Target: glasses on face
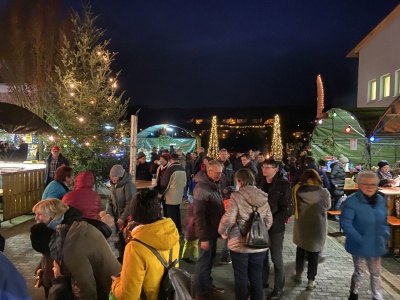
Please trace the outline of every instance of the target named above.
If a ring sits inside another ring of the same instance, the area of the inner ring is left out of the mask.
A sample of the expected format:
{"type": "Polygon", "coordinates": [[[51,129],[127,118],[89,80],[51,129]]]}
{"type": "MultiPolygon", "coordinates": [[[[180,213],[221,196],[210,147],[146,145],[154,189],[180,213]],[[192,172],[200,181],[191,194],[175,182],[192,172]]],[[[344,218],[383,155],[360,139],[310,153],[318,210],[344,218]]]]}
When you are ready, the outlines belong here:
{"type": "Polygon", "coordinates": [[[221,175],[223,173],[221,172],[217,172],[213,170],[209,170],[212,172],[218,175],[221,175]]]}
{"type": "Polygon", "coordinates": [[[275,167],[267,166],[262,166],[262,169],[271,169],[275,167]]]}
{"type": "Polygon", "coordinates": [[[369,184],[365,183],[359,183],[359,185],[360,185],[371,188],[373,187],[377,187],[377,185],[372,183],[369,184]]]}

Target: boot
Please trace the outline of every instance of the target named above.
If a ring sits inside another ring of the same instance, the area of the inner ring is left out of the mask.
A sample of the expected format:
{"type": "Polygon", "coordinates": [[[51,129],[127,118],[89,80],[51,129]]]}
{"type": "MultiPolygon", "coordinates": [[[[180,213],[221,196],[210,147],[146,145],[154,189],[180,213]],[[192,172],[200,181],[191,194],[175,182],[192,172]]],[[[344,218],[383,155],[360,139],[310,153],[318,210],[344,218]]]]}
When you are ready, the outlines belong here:
{"type": "Polygon", "coordinates": [[[357,294],[350,292],[350,295],[348,299],[351,300],[358,300],[358,294],[357,294]]]}

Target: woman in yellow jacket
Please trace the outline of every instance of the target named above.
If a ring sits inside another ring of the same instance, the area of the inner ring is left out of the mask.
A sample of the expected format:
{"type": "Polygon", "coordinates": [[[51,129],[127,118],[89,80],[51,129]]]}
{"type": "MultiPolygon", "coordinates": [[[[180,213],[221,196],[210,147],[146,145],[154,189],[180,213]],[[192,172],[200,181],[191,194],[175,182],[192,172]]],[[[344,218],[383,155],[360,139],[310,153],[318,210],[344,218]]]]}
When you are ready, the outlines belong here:
{"type": "MultiPolygon", "coordinates": [[[[140,299],[142,289],[145,294],[147,300],[156,300],[158,296],[160,284],[164,273],[164,267],[155,255],[147,247],[136,241],[130,241],[125,248],[122,270],[119,276],[116,277],[112,285],[112,292],[117,300],[133,300],[140,299]]],[[[180,247],[179,244],[179,234],[173,221],[169,218],[165,219],[161,217],[159,203],[157,197],[157,193],[153,190],[142,190],[132,199],[131,208],[131,212],[132,220],[140,224],[131,231],[131,238],[139,240],[156,249],[165,261],[169,262],[169,252],[171,248],[173,249],[172,260],[178,259],[180,247]]]]}

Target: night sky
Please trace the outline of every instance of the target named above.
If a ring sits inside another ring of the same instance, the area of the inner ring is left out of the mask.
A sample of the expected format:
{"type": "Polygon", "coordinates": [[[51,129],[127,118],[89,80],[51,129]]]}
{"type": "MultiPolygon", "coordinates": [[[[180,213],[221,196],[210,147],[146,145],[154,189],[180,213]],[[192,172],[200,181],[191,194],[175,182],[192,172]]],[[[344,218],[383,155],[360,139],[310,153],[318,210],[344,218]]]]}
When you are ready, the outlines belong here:
{"type": "MultiPolygon", "coordinates": [[[[191,108],[198,107],[313,105],[316,100],[316,75],[322,74],[325,90],[326,107],[354,107],[356,103],[358,60],[345,57],[370,31],[394,9],[399,2],[392,0],[369,1],[363,0],[335,0],[309,1],[287,0],[196,1],[192,0],[126,1],[97,0],[91,2],[95,13],[101,14],[97,25],[107,30],[106,37],[112,39],[110,49],[119,53],[113,66],[114,71],[121,68],[120,87],[131,100],[132,105],[147,105],[154,108],[171,107],[191,108]]],[[[74,9],[79,9],[79,1],[69,0],[66,5],[73,3],[74,9]]]]}

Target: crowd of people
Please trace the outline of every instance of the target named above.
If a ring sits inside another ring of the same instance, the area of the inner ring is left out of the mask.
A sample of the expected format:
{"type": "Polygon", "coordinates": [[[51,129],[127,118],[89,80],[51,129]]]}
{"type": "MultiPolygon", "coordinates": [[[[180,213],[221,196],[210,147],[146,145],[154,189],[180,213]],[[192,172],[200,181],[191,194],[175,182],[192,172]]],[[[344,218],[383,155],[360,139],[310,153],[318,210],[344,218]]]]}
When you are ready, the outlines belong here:
{"type": "MultiPolygon", "coordinates": [[[[294,219],[293,242],[296,246],[295,272],[291,279],[298,284],[302,283],[305,260],[308,260],[306,289],[313,290],[317,285],[318,264],[327,236],[327,213],[329,209],[342,210],[339,220],[346,236],[346,250],[353,255],[354,266],[349,299],[357,299],[363,272],[360,264],[366,260],[371,278],[371,288],[374,299],[382,299],[380,280],[380,257],[385,253],[388,236],[387,212],[384,199],[377,191],[378,185],[394,184],[387,161],[381,161],[377,172],[361,171],[356,179],[359,189],[343,202],[345,170],[349,160],[342,155],[331,165],[329,175],[318,168],[312,156],[287,157],[284,164],[281,157],[266,157],[263,153],[252,151],[240,153],[231,161],[227,149],[220,149],[218,158],[209,158],[201,146],[196,152],[184,154],[181,149],[158,150],[153,147],[149,162],[143,150],[137,154],[136,180],[157,180],[156,188],[137,190],[132,176],[119,164],[114,165],[109,172],[110,188],[105,209],[102,210],[101,198],[93,189],[95,179],[91,171],[83,171],[76,176],[73,190],[73,170],[58,146],[54,146],[46,160],[46,187],[41,200],[33,208],[37,222],[31,229],[32,248],[43,255],[35,271],[39,286],[43,286],[46,299],[145,299],[157,299],[164,268],[152,251],[156,251],[165,261],[181,260],[195,265],[194,283],[195,299],[212,299],[214,293],[225,293],[224,289],[214,285],[212,275],[213,260],[216,256],[218,238],[225,238],[221,263],[232,263],[236,300],[264,299],[264,289],[268,289],[267,299],[281,299],[285,292],[285,271],[283,259],[283,244],[287,222],[294,219]],[[244,238],[249,231],[254,210],[258,211],[264,224],[268,228],[270,247],[252,248],[244,243],[244,238]],[[182,223],[180,205],[187,201],[187,217],[182,223]],[[271,261],[275,275],[270,282],[271,261]],[[184,240],[181,254],[180,237],[184,240]]],[[[14,280],[22,281],[17,275],[14,280]]]]}

